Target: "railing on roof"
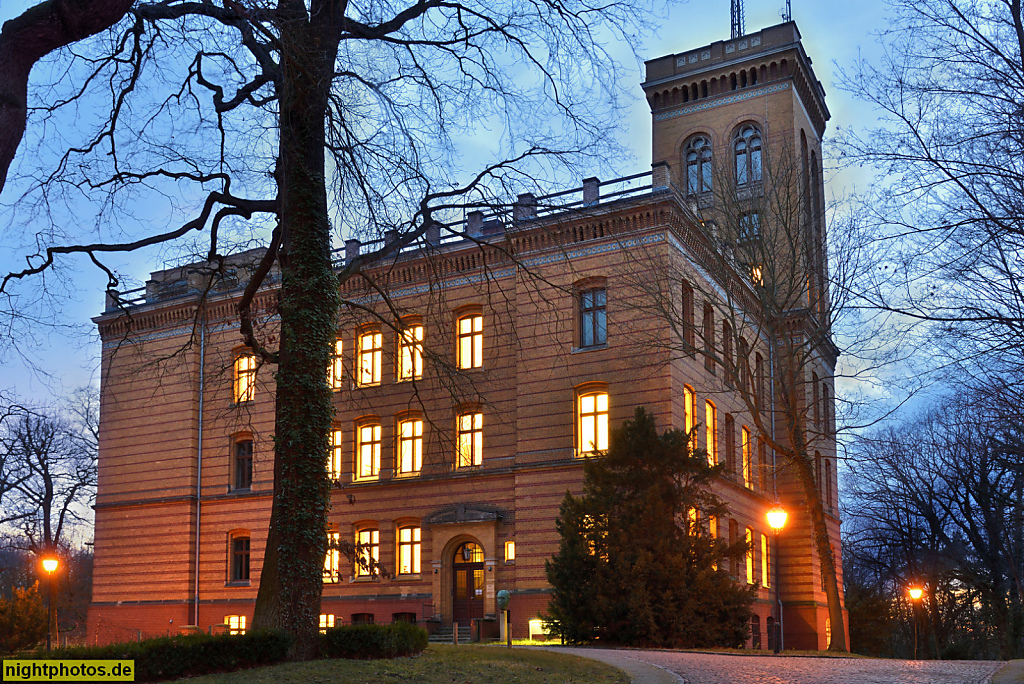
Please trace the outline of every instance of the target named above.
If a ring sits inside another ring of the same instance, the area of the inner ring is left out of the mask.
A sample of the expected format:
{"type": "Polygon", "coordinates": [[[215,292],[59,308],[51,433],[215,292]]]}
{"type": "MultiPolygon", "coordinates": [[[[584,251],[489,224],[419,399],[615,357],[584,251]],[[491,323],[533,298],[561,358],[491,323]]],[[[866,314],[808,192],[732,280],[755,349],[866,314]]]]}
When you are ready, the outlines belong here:
{"type": "MultiPolygon", "coordinates": [[[[468,205],[462,209],[463,217],[459,220],[435,224],[425,235],[426,242],[436,247],[487,240],[516,225],[572,212],[590,211],[599,206],[670,189],[667,165],[658,164],[651,170],[605,181],[594,178],[584,179],[581,186],[540,196],[527,193],[521,194],[513,204],[487,205],[478,208],[468,205]]],[[[198,291],[190,288],[185,280],[172,282],[158,283],[123,291],[107,290],[105,311],[109,312],[156,301],[163,301],[194,294],[198,291]]],[[[371,254],[384,248],[390,240],[398,239],[398,232],[393,232],[384,237],[368,241],[348,240],[344,247],[332,250],[332,266],[342,269],[351,259],[363,254],[371,254]]],[[[403,247],[399,254],[422,249],[421,241],[403,247]]]]}

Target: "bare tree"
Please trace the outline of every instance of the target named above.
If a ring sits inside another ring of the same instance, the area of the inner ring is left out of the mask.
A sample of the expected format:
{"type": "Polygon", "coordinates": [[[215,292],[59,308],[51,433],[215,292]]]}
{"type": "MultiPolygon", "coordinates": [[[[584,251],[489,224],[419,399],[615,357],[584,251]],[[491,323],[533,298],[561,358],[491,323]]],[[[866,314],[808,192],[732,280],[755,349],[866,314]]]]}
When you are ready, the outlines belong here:
{"type": "MultiPolygon", "coordinates": [[[[281,626],[294,635],[296,658],[315,654],[329,484],[325,472],[332,405],[324,377],[334,339],[341,284],[417,242],[466,203],[484,207],[514,189],[533,186],[531,173],[600,157],[609,142],[597,115],[615,98],[616,66],[597,37],[598,26],[629,33],[643,24],[644,11],[633,2],[550,1],[490,3],[419,0],[363,6],[325,0],[190,2],[89,2],[71,5],[50,0],[5,24],[0,50],[15,66],[0,84],[12,102],[0,114],[12,121],[0,146],[0,170],[8,167],[20,134],[27,71],[46,54],[57,59],[53,86],[33,116],[41,124],[75,112],[103,110],[74,130],[91,129],[52,162],[52,156],[22,157],[20,171],[7,175],[21,193],[16,209],[50,221],[24,269],[0,279],[11,319],[22,313],[15,293],[21,282],[59,268],[65,254],[84,254],[108,274],[111,289],[120,281],[106,256],[177,241],[196,231],[207,231],[206,255],[211,279],[225,273],[225,255],[257,238],[269,242],[237,308],[244,342],[267,364],[277,366],[274,503],[254,626],[281,626]],[[482,120],[503,133],[489,161],[468,170],[458,157],[459,132],[482,120]],[[276,307],[281,327],[273,339],[262,338],[253,324],[255,296],[273,270],[280,278],[276,307]],[[358,236],[371,245],[337,272],[332,267],[332,227],[346,237],[358,236]],[[90,241],[76,209],[67,222],[84,230],[64,230],[60,204],[81,200],[95,204],[99,235],[90,241]],[[146,201],[160,201],[169,219],[161,229],[142,229],[133,208],[146,201]]],[[[32,150],[55,142],[28,127],[32,150]]]]}
{"type": "Polygon", "coordinates": [[[844,131],[839,141],[843,156],[852,164],[871,165],[880,176],[858,207],[863,221],[875,224],[889,257],[858,286],[858,305],[879,308],[933,323],[939,348],[955,360],[985,358],[985,364],[1019,372],[1024,362],[1020,341],[1024,330],[1024,288],[1022,258],[1024,251],[1024,165],[1020,153],[1024,137],[1024,19],[1019,1],[975,2],[971,0],[894,1],[892,27],[879,37],[885,51],[879,64],[858,63],[841,77],[841,87],[874,105],[880,116],[880,126],[863,132],[844,131]]]}

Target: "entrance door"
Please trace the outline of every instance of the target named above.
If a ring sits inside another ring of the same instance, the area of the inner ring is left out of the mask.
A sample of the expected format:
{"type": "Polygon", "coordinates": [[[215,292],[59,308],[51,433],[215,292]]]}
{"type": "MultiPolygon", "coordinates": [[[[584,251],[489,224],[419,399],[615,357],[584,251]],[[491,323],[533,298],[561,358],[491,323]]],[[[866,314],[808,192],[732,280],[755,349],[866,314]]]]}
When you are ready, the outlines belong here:
{"type": "Polygon", "coordinates": [[[453,621],[462,624],[468,624],[471,619],[483,618],[484,574],[483,552],[481,546],[467,541],[456,549],[453,559],[453,621]]]}

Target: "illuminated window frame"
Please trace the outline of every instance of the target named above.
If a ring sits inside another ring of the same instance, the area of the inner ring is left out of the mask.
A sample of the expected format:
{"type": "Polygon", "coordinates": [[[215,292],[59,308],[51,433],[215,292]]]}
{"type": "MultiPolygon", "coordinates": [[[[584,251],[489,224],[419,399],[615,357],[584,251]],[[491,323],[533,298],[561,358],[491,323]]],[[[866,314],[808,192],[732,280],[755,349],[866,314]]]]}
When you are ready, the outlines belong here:
{"type": "Polygon", "coordinates": [[[399,346],[399,358],[398,381],[403,382],[423,378],[423,354],[424,326],[420,324],[412,324],[401,331],[398,336],[399,346]]]}
{"type": "Polygon", "coordinates": [[[320,614],[319,625],[320,634],[325,634],[328,629],[335,627],[335,614],[320,614]]]}
{"type": "Polygon", "coordinates": [[[379,476],[381,460],[381,447],[382,429],[379,421],[365,421],[356,425],[356,441],[355,480],[366,480],[377,479],[379,476]]]}
{"type": "Polygon", "coordinates": [[[752,488],[753,484],[752,471],[752,456],[751,449],[750,430],[744,425],[741,430],[742,469],[743,482],[745,487],[752,488]]]}
{"type": "Polygon", "coordinates": [[[344,368],[343,363],[343,340],[338,337],[335,341],[328,373],[328,382],[330,387],[334,392],[343,389],[344,368]]]}
{"type": "Polygon", "coordinates": [[[456,445],[456,468],[479,466],[482,464],[483,430],[482,426],[483,414],[478,411],[470,411],[458,414],[456,421],[457,440],[456,445]]]}
{"type": "Polygon", "coordinates": [[[228,633],[232,635],[246,634],[246,615],[226,615],[224,618],[224,622],[228,627],[228,633]]]}
{"type": "Polygon", "coordinates": [[[360,333],[358,337],[358,386],[380,385],[382,374],[383,334],[378,330],[367,330],[360,333]]]}
{"type": "Polygon", "coordinates": [[[719,452],[718,433],[717,410],[713,402],[706,400],[705,405],[705,420],[706,448],[708,465],[712,467],[718,464],[720,455],[719,452]]]}
{"type": "Polygon", "coordinates": [[[755,583],[754,560],[755,547],[754,538],[754,530],[748,526],[745,530],[745,540],[747,544],[746,555],[746,582],[751,585],[755,583]]]}
{"type": "Polygon", "coordinates": [[[330,448],[328,466],[328,472],[330,480],[338,480],[342,477],[343,459],[343,430],[339,427],[332,427],[330,438],[330,448]]]}
{"type": "Polygon", "coordinates": [[[483,345],[483,315],[478,313],[463,315],[457,319],[456,327],[457,341],[456,345],[457,355],[457,364],[459,369],[469,369],[482,367],[483,345]]]}
{"type": "Polygon", "coordinates": [[[356,548],[356,561],[354,565],[354,573],[356,577],[368,577],[373,576],[373,566],[379,563],[379,543],[380,539],[379,528],[366,528],[358,529],[355,535],[356,548]],[[360,560],[373,561],[367,564],[372,567],[364,567],[360,560]]]}
{"type": "Polygon", "coordinates": [[[398,554],[397,575],[418,575],[421,571],[421,526],[403,526],[398,529],[398,554]]]}
{"type": "Polygon", "coordinates": [[[256,375],[257,371],[257,357],[251,353],[244,352],[235,358],[233,366],[233,398],[236,405],[254,400],[256,375]]]}
{"type": "Polygon", "coordinates": [[[762,586],[765,588],[771,588],[770,565],[770,544],[767,534],[760,534],[761,546],[761,566],[762,586]]]}
{"type": "Polygon", "coordinates": [[[684,417],[684,431],[690,436],[689,441],[690,450],[694,452],[697,448],[697,438],[696,433],[693,429],[695,424],[696,400],[695,390],[686,384],[683,389],[684,417]]]}
{"type": "Polygon", "coordinates": [[[516,556],[516,549],[514,540],[509,540],[504,543],[505,561],[507,563],[514,563],[516,556]]]}
{"type": "Polygon", "coordinates": [[[340,538],[340,532],[330,530],[327,534],[327,547],[322,575],[324,583],[338,583],[340,580],[341,567],[340,538]]]}
{"type": "Polygon", "coordinates": [[[581,457],[607,451],[609,440],[609,395],[607,391],[602,389],[593,389],[579,394],[577,398],[577,432],[578,436],[577,455],[581,457]]]}
{"type": "Polygon", "coordinates": [[[423,447],[423,420],[417,417],[410,417],[398,421],[398,443],[397,458],[398,474],[402,476],[409,476],[418,475],[422,470],[423,447]]]}

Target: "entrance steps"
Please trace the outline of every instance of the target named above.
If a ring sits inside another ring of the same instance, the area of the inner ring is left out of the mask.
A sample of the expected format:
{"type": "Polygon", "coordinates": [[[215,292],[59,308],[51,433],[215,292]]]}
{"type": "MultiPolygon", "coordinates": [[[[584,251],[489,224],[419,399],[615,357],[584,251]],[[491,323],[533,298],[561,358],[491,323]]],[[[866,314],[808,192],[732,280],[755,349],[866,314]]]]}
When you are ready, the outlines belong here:
{"type": "MultiPolygon", "coordinates": [[[[428,643],[445,643],[450,644],[454,643],[454,635],[452,627],[445,627],[429,635],[428,638],[428,643]]],[[[459,644],[468,644],[472,643],[471,637],[470,626],[468,624],[459,626],[459,644]]]]}

